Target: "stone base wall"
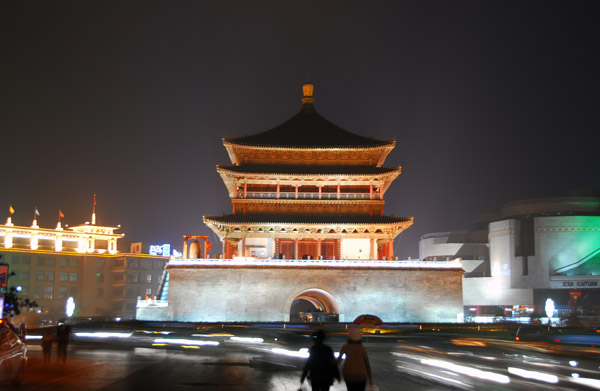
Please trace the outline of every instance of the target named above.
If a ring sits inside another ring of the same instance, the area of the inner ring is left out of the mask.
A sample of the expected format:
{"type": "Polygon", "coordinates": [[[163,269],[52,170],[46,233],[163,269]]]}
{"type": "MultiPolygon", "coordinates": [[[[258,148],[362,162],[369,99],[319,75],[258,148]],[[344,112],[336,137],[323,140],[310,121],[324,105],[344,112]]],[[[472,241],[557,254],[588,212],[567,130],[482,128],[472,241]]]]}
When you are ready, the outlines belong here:
{"type": "MultiPolygon", "coordinates": [[[[385,322],[457,322],[463,312],[462,293],[462,270],[422,269],[362,269],[261,267],[257,268],[231,267],[169,266],[168,270],[170,274],[168,306],[162,314],[156,313],[156,320],[190,321],[197,322],[246,322],[269,321],[282,322],[289,321],[291,304],[303,291],[321,291],[333,301],[332,306],[338,310],[340,322],[352,322],[358,315],[369,314],[378,316],[385,322]]],[[[139,313],[145,319],[154,314],[139,313]]]]}

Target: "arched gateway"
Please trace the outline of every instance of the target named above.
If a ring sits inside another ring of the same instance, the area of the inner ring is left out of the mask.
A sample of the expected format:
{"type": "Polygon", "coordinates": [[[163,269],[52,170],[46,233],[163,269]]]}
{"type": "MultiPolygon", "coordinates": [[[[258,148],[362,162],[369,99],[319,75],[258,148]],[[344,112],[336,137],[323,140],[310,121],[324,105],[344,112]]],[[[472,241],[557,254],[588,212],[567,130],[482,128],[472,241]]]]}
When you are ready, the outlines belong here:
{"type": "Polygon", "coordinates": [[[392,183],[401,173],[401,167],[383,166],[396,141],[364,137],[344,130],[323,118],[315,111],[312,85],[306,83],[303,87],[302,110],[292,118],[271,130],[248,136],[222,139],[232,164],[216,166],[232,200],[232,214],[203,217],[205,223],[221,239],[224,259],[194,259],[170,262],[167,268],[169,275],[168,307],[161,307],[163,315],[154,317],[148,314],[154,310],[139,305],[138,318],[163,318],[186,321],[290,321],[293,300],[304,300],[314,308],[338,315],[340,322],[366,313],[376,315],[388,322],[429,320],[434,321],[456,321],[458,313],[462,313],[461,264],[405,262],[394,261],[394,239],[413,224],[413,218],[384,215],[384,195],[392,183]]]}
{"type": "Polygon", "coordinates": [[[333,296],[325,290],[316,288],[306,289],[295,295],[288,307],[290,321],[337,321],[339,314],[338,304],[333,296]]]}

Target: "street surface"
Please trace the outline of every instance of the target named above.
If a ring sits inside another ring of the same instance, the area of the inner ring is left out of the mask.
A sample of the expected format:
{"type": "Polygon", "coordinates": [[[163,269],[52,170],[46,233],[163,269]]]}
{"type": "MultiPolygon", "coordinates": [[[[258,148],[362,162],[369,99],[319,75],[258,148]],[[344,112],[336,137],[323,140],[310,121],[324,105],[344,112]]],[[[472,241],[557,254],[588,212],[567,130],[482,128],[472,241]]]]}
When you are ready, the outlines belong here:
{"type": "MultiPolygon", "coordinates": [[[[30,358],[22,390],[59,390],[64,391],[85,390],[144,391],[161,390],[186,391],[199,390],[275,390],[297,390],[306,350],[311,344],[310,338],[291,333],[244,329],[242,333],[198,333],[184,337],[178,332],[143,331],[122,339],[102,339],[100,343],[90,342],[84,338],[70,345],[66,365],[56,361],[55,351],[50,364],[43,364],[40,346],[32,343],[30,347],[30,358]]],[[[363,342],[369,353],[375,381],[380,390],[532,390],[600,390],[599,348],[569,347],[558,348],[536,344],[520,344],[510,341],[498,341],[447,335],[417,335],[386,337],[365,337],[363,342]]],[[[337,352],[345,340],[344,335],[330,335],[326,341],[337,352]]],[[[335,382],[331,391],[345,390],[345,384],[335,382]]]]}

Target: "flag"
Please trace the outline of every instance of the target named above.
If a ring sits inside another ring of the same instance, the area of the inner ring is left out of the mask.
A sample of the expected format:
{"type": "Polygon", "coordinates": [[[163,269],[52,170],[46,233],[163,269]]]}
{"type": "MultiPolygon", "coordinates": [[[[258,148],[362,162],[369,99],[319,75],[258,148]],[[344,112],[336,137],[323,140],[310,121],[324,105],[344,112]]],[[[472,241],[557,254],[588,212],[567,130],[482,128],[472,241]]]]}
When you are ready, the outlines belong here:
{"type": "Polygon", "coordinates": [[[11,203],[9,206],[9,211],[11,215],[14,214],[15,211],[11,203]]]}
{"type": "Polygon", "coordinates": [[[93,200],[93,205],[95,206],[97,203],[96,199],[96,195],[94,193],[93,200]]]}
{"type": "Polygon", "coordinates": [[[34,212],[36,216],[40,216],[40,214],[36,206],[35,208],[35,212],[34,212]]]}
{"type": "Polygon", "coordinates": [[[64,218],[65,216],[61,210],[59,208],[59,218],[64,218]]]}

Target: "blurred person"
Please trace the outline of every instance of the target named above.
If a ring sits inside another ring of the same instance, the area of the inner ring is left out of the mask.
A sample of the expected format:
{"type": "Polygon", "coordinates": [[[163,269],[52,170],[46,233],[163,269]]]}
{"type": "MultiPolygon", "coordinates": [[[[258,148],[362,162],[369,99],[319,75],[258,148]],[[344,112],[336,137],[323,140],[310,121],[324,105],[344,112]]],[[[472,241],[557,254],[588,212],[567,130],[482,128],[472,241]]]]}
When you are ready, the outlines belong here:
{"type": "Polygon", "coordinates": [[[359,328],[354,327],[349,330],[347,343],[343,345],[339,353],[338,364],[345,355],[342,373],[348,391],[364,391],[368,380],[369,386],[374,388],[368,356],[366,350],[361,342],[361,336],[359,328]]]}
{"type": "Polygon", "coordinates": [[[57,330],[57,342],[58,350],[57,352],[58,356],[58,360],[62,359],[62,362],[65,363],[67,356],[67,350],[69,342],[70,334],[71,331],[69,326],[65,323],[61,323],[57,330]]]}
{"type": "Polygon", "coordinates": [[[43,336],[41,343],[43,354],[44,363],[49,365],[51,357],[52,346],[54,339],[52,332],[50,328],[47,328],[43,336]]]}
{"type": "Polygon", "coordinates": [[[329,391],[330,387],[334,383],[334,378],[340,381],[340,377],[332,348],[324,344],[325,334],[323,330],[318,330],[314,335],[314,344],[309,350],[309,356],[307,360],[301,377],[300,384],[302,385],[306,376],[310,379],[312,391],[329,391]]]}

